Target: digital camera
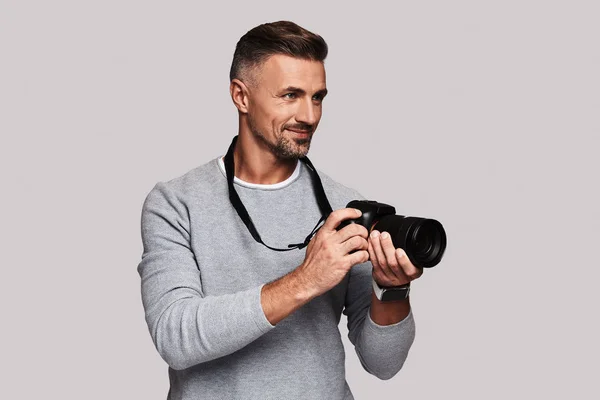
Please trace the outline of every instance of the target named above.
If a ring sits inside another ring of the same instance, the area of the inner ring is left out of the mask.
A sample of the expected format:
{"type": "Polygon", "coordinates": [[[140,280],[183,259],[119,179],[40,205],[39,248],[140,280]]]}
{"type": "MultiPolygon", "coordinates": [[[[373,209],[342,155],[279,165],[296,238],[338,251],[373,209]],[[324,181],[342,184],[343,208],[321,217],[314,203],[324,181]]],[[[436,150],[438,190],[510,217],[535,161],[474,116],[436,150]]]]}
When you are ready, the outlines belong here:
{"type": "Polygon", "coordinates": [[[352,223],[357,223],[364,226],[370,233],[374,228],[380,232],[389,232],[394,248],[403,248],[413,265],[419,268],[431,268],[438,264],[441,260],[446,247],[446,233],[441,223],[433,219],[397,215],[394,206],[369,200],[354,200],[347,203],[347,208],[355,208],[362,211],[361,217],[344,221],[338,226],[338,230],[352,223]]]}

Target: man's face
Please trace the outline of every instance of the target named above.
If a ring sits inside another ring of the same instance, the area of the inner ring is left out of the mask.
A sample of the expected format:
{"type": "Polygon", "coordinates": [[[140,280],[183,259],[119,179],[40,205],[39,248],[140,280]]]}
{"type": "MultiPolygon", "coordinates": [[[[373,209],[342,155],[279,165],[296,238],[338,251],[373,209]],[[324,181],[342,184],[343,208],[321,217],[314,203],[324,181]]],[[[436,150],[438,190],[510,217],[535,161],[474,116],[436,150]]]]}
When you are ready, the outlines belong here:
{"type": "Polygon", "coordinates": [[[307,155],[313,135],[321,118],[322,108],[322,102],[327,92],[324,66],[322,62],[299,59],[283,55],[273,55],[255,73],[255,84],[249,86],[249,95],[250,99],[247,117],[248,127],[256,140],[267,146],[274,155],[283,159],[296,159],[307,155]]]}

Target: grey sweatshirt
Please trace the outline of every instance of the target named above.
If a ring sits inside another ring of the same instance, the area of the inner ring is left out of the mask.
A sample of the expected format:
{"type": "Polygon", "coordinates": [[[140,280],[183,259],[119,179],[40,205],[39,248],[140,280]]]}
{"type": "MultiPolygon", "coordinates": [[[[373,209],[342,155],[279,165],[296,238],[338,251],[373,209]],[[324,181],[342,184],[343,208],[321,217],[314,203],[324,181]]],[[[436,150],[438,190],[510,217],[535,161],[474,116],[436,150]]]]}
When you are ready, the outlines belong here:
{"type": "MultiPolygon", "coordinates": [[[[369,315],[372,267],[370,261],[355,265],[341,283],[328,292],[314,299],[274,326],[265,318],[260,299],[262,286],[285,275],[299,266],[304,260],[306,249],[281,252],[271,250],[255,241],[229,201],[225,170],[220,156],[178,177],[155,185],[143,203],[141,218],[143,253],[137,269],[141,279],[141,295],[149,331],[156,348],[169,367],[170,388],[167,399],[354,399],[345,378],[345,354],[338,325],[342,313],[347,316],[348,335],[365,370],[381,379],[389,379],[401,369],[414,339],[415,327],[412,312],[401,322],[383,327],[373,322],[369,315]]],[[[285,248],[292,243],[301,243],[314,227],[321,216],[311,182],[312,177],[303,162],[299,161],[293,174],[285,181],[272,185],[250,184],[235,177],[234,182],[237,191],[264,242],[272,247],[285,248]]],[[[351,199],[366,199],[356,191],[332,180],[329,176],[317,169],[333,210],[344,208],[351,199]]]]}

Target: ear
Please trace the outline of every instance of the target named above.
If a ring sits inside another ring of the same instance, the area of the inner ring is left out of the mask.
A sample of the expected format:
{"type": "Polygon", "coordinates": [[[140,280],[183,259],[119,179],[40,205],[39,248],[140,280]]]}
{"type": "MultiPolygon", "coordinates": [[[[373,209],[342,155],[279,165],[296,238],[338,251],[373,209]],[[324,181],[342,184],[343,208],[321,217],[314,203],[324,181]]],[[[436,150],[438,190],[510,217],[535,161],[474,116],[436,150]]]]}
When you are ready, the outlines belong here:
{"type": "Polygon", "coordinates": [[[230,94],[233,102],[237,109],[242,113],[248,113],[249,97],[248,95],[249,93],[248,87],[239,79],[233,79],[230,84],[230,94]]]}

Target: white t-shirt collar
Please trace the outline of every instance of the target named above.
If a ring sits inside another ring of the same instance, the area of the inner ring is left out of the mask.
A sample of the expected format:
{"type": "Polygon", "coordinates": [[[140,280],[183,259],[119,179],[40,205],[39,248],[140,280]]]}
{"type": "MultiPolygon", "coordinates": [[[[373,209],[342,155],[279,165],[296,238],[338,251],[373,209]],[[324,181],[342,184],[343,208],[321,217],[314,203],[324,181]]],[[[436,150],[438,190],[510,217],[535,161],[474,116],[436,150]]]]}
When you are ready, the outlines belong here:
{"type": "MultiPolygon", "coordinates": [[[[302,162],[298,159],[294,172],[284,181],[273,184],[261,184],[246,182],[235,176],[234,177],[234,182],[242,186],[255,189],[268,190],[273,190],[282,188],[290,184],[297,179],[300,173],[301,164],[302,162]]],[[[224,156],[220,156],[218,159],[218,163],[222,172],[226,177],[226,172],[224,162],[224,156]]]]}

